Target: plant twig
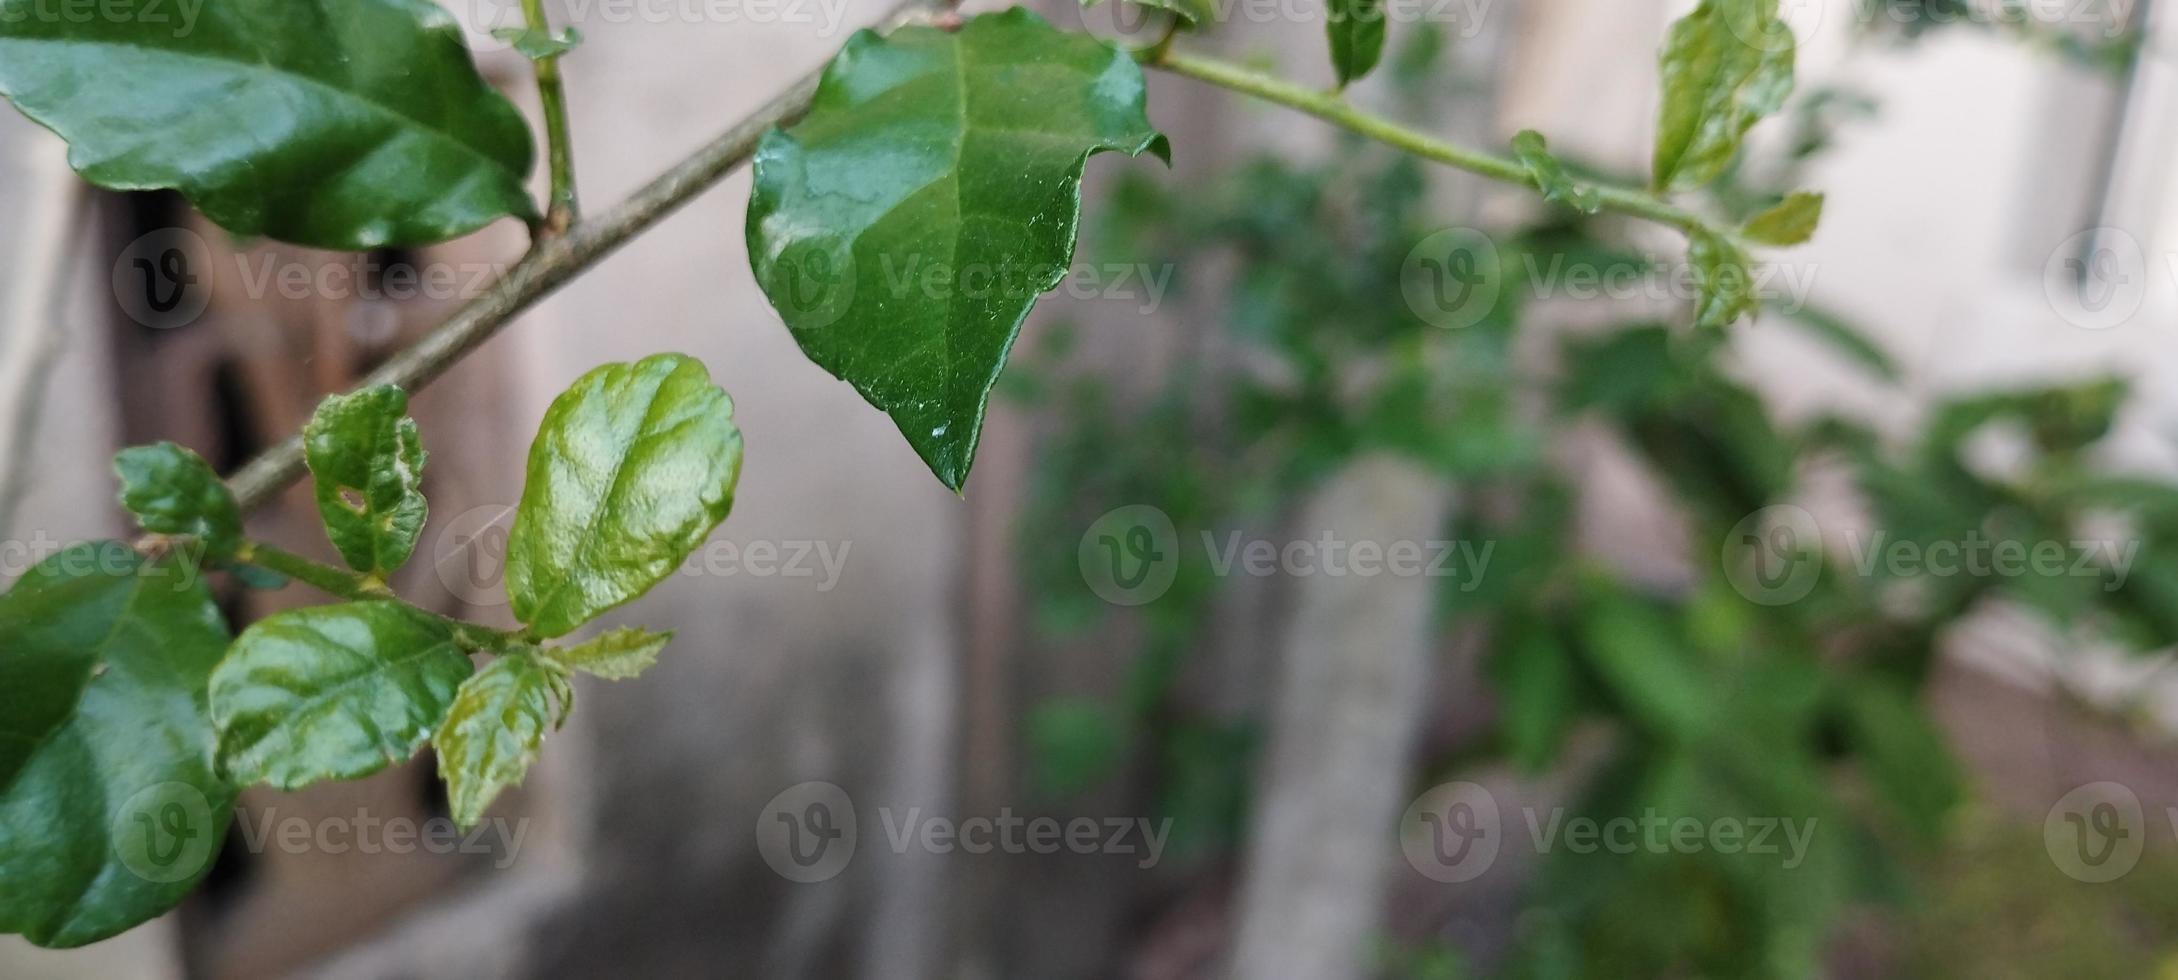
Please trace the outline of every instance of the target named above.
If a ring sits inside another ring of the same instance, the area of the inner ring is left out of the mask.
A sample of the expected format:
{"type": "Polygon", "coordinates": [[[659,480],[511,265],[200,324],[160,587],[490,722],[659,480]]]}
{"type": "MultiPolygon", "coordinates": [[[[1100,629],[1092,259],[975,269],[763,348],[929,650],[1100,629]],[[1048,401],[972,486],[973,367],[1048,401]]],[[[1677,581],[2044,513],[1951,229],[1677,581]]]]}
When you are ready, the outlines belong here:
{"type": "Polygon", "coordinates": [[[266,543],[252,540],[244,542],[234,555],[235,561],[265,569],[306,584],[332,595],[349,600],[388,599],[393,597],[391,590],[382,580],[313,560],[266,543]]]}
{"type": "MultiPolygon", "coordinates": [[[[441,619],[447,618],[400,599],[381,578],[316,561],[257,540],[248,540],[238,548],[233,558],[235,562],[271,571],[337,597],[351,601],[384,601],[400,603],[441,619]]],[[[503,653],[529,645],[529,637],[519,631],[503,630],[467,621],[447,619],[453,626],[456,641],[464,650],[503,653]]]]}
{"type": "MultiPolygon", "coordinates": [[[[1169,50],[1143,52],[1145,66],[1163,70],[1304,112],[1347,130],[1414,155],[1488,178],[1535,188],[1539,186],[1526,167],[1514,160],[1455,145],[1363,111],[1339,97],[1225,62],[1169,50]]],[[[1672,226],[1688,233],[1711,229],[1701,216],[1642,191],[1610,186],[1594,187],[1603,208],[1672,226]]]]}
{"type": "MultiPolygon", "coordinates": [[[[550,189],[550,198],[543,231],[546,236],[563,235],[580,216],[573,171],[572,142],[563,84],[558,65],[560,53],[531,56],[546,128],[550,189]]],[[[552,39],[550,22],[543,8],[543,0],[521,0],[527,29],[532,37],[547,42],[552,39]]]]}
{"type": "MultiPolygon", "coordinates": [[[[731,173],[751,156],[759,139],[768,129],[793,123],[810,107],[822,70],[803,77],[778,96],[612,209],[574,225],[567,234],[544,240],[501,279],[412,346],[395,355],[358,385],[392,384],[414,393],[499,331],[514,318],[731,173]]],[[[262,453],[230,477],[229,485],[244,510],[260,507],[304,474],[302,437],[296,433],[262,453]]],[[[881,29],[888,30],[922,17],[934,7],[934,0],[907,0],[885,15],[881,29]]]]}

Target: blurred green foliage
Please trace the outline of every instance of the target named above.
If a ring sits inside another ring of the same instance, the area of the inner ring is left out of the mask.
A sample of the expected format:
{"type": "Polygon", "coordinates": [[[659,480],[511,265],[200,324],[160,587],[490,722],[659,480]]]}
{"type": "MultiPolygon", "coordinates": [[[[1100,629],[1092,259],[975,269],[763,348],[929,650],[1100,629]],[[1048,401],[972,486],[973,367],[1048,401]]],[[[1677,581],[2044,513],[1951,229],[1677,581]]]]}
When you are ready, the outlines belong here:
{"type": "MultiPolygon", "coordinates": [[[[1732,370],[1732,335],[1663,325],[1651,309],[1605,330],[1568,328],[1597,317],[1539,301],[1538,269],[1648,274],[1655,266],[1614,221],[1549,207],[1527,224],[1491,229],[1503,286],[1481,322],[1455,331],[1428,325],[1402,299],[1402,263],[1432,228],[1432,176],[1411,160],[1349,140],[1327,164],[1258,157],[1203,187],[1126,174],[1092,232],[1099,255],[1177,269],[1172,306],[1207,288],[1221,322],[1178,326],[1191,346],[1152,399],[1118,395],[1109,378],[1067,370],[1070,332],[1056,329],[1017,368],[1009,390],[1065,423],[1045,439],[1020,539],[1040,631],[1049,639],[1130,637],[1128,681],[1116,699],[1064,696],[1039,705],[1029,723],[1037,785],[1056,796],[1081,791],[1127,769],[1148,782],[1183,854],[1230,854],[1244,829],[1258,719],[1209,709],[1185,691],[1189,653],[1211,642],[1232,589],[1205,561],[1181,561],[1173,588],[1140,608],[1109,607],[1086,587],[1071,546],[1099,515],[1124,504],[1153,504],[1171,517],[1182,543],[1243,528],[1277,534],[1312,489],[1364,453],[1398,453],[1462,488],[1446,537],[1494,547],[1485,576],[1446,580],[1439,609],[1445,631],[1483,636],[1497,719],[1485,743],[1454,746],[1416,775],[1416,788],[1498,767],[1578,778],[1570,816],[1811,819],[1818,830],[1803,862],[1786,868],[1775,853],[1552,851],[1529,890],[1514,952],[1484,970],[1438,943],[1386,948],[1381,967],[1389,976],[1798,977],[1816,975],[1848,909],[1917,895],[1914,869],[1946,835],[1964,788],[1922,697],[1940,637],[1970,611],[1999,600],[2146,650],[2178,642],[2178,491],[2159,480],[2103,474],[2093,454],[2125,401],[2125,385],[2105,378],[1944,399],[1906,439],[1884,438],[1859,421],[1831,416],[1788,426],[1732,370]],[[1824,467],[1848,473],[1869,516],[1868,540],[1926,546],[1975,540],[1991,549],[2083,540],[2095,521],[2118,520],[2138,562],[2043,577],[1979,566],[1951,574],[1858,560],[1766,522],[1824,467]],[[1685,522],[1688,579],[1666,589],[1641,582],[1583,552],[1577,533],[1582,486],[1560,448],[1576,429],[1606,432],[1642,461],[1685,522]],[[1760,569],[1809,569],[1805,591],[1774,602],[1760,569]],[[2015,449],[2008,466],[1984,466],[1976,447],[1991,439],[2015,449]]],[[[1792,107],[1797,132],[1780,158],[1738,163],[1711,204],[1737,218],[1775,203],[1840,124],[1874,111],[1862,96],[1817,89],[1792,107]]],[[[1882,350],[1839,316],[1817,309],[1773,309],[1758,328],[1787,323],[1883,385],[1901,375],[1882,350]]],[[[1411,106],[1430,82],[1428,42],[1412,43],[1392,61],[1411,106]]]]}

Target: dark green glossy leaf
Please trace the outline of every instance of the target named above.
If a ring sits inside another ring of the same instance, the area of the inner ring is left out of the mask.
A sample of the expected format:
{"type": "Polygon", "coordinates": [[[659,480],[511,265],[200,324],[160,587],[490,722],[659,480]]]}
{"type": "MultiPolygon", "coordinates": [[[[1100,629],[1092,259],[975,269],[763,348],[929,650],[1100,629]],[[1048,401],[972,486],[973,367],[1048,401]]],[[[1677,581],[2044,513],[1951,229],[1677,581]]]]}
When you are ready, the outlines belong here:
{"type": "Polygon", "coordinates": [[[113,465],[122,483],[121,502],[145,530],[159,534],[192,536],[203,542],[213,558],[231,557],[240,542],[242,533],[240,510],[234,497],[207,462],[189,450],[168,441],[153,445],[131,447],[118,452],[113,465]]]}
{"type": "Polygon", "coordinates": [[[557,664],[610,680],[632,679],[650,668],[673,637],[673,632],[658,633],[636,628],[620,628],[607,631],[583,643],[543,650],[543,656],[557,664]]]}
{"type": "Polygon", "coordinates": [[[1777,0],[1703,0],[1694,11],[1674,24],[1660,58],[1662,101],[1653,167],[1653,185],[1660,190],[1683,190],[1704,186],[1719,177],[1737,154],[1742,137],[1757,121],[1779,109],[1793,86],[1795,38],[1777,14],[1777,0]]]}
{"type": "Polygon", "coordinates": [[[532,217],[536,211],[523,186],[535,150],[520,113],[478,76],[454,18],[427,0],[201,0],[200,4],[121,0],[95,16],[73,17],[46,0],[0,0],[0,95],[71,143],[70,163],[90,182],[113,189],[176,188],[227,230],[344,251],[430,243],[463,234],[502,216],[532,217]]]}
{"type": "Polygon", "coordinates": [[[458,826],[473,827],[493,799],[507,786],[519,784],[535,759],[548,727],[569,702],[566,677],[529,654],[504,655],[464,682],[433,741],[448,790],[451,813],[458,826]]]}
{"type": "Polygon", "coordinates": [[[1742,236],[1755,243],[1776,246],[1794,246],[1808,241],[1817,229],[1823,211],[1824,195],[1820,193],[1801,191],[1790,194],[1778,204],[1750,219],[1742,229],[1742,236]]]}
{"type": "Polygon", "coordinates": [[[391,385],[379,385],[350,394],[329,396],[319,406],[304,430],[306,460],[313,477],[317,504],[330,539],[351,567],[383,577],[400,567],[410,556],[427,517],[427,504],[421,488],[425,459],[414,420],[406,416],[407,393],[391,385]]]}
{"type": "Polygon", "coordinates": [[[1382,0],[1330,0],[1327,9],[1327,33],[1331,59],[1338,84],[1342,88],[1367,75],[1380,61],[1386,38],[1386,19],[1382,0]]]}
{"type": "Polygon", "coordinates": [[[469,656],[457,641],[455,623],[396,601],[367,601],[303,608],[276,613],[245,630],[211,680],[212,714],[219,728],[221,761],[235,781],[292,789],[320,780],[362,777],[413,756],[443,719],[460,683],[473,673],[469,656]]]}
{"type": "Polygon", "coordinates": [[[711,383],[702,363],[682,355],[665,353],[631,364],[607,364],[587,373],[552,403],[531,446],[525,488],[508,541],[506,583],[515,616],[544,638],[565,635],[605,611],[640,596],[672,572],[729,513],[740,468],[742,444],[729,395],[711,383]]]}
{"type": "Polygon", "coordinates": [[[1142,72],[1129,56],[1091,37],[1062,33],[1023,8],[973,18],[956,33],[910,26],[886,38],[867,31],[856,34],[826,70],[808,117],[789,131],[768,133],[757,151],[746,233],[755,276],[807,355],[888,414],[941,481],[958,491],[970,470],[989,395],[1028,311],[1039,295],[1057,285],[1071,262],[1080,210],[1080,181],[1088,156],[1104,151],[1164,153],[1164,142],[1145,119],[1142,72]]]}
{"type": "Polygon", "coordinates": [[[1595,189],[1576,184],[1566,172],[1563,163],[1549,152],[1545,138],[1535,131],[1527,130],[1517,134],[1511,142],[1515,154],[1531,175],[1547,200],[1561,204],[1586,214],[1597,214],[1602,207],[1595,189]]]}
{"type": "Polygon", "coordinates": [[[162,914],[180,901],[210,867],[226,831],[235,793],[213,771],[214,732],[206,708],[206,682],[228,645],[226,625],[197,571],[176,558],[148,562],[119,542],[95,542],[68,549],[33,568],[0,602],[0,811],[0,932],[20,933],[39,945],[73,947],[108,937],[162,914]]]}
{"type": "Polygon", "coordinates": [[[1738,243],[1725,236],[1706,231],[1697,231],[1690,234],[1689,256],[1697,297],[1695,322],[1698,327],[1721,329],[1759,311],[1761,302],[1753,280],[1752,261],[1738,243]]]}

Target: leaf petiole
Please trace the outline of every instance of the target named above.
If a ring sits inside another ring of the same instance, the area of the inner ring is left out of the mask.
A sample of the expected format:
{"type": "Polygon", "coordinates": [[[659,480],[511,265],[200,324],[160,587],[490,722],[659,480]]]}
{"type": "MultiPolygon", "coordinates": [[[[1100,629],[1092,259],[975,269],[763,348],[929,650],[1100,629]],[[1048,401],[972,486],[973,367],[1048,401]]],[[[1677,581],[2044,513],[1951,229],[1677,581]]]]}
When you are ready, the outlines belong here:
{"type": "MultiPolygon", "coordinates": [[[[532,60],[546,128],[550,184],[548,209],[540,232],[546,237],[555,237],[566,232],[580,216],[573,169],[571,129],[569,123],[563,82],[558,67],[558,62],[570,40],[555,45],[523,52],[532,60]]],[[[541,0],[521,0],[528,34],[538,38],[554,38],[541,0]]]]}

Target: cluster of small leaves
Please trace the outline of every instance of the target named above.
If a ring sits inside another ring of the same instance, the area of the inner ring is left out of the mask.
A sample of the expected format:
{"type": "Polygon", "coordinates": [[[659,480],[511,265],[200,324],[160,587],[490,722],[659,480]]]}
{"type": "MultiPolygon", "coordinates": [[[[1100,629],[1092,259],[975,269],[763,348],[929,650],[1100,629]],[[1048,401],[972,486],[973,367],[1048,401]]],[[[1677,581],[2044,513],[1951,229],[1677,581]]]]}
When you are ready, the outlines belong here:
{"type": "Polygon", "coordinates": [[[650,589],[680,563],[729,512],[742,454],[730,401],[696,361],[677,354],[596,368],[553,402],[530,450],[527,483],[510,532],[506,589],[520,628],[508,631],[454,620],[395,598],[385,583],[413,552],[426,520],[423,449],[403,391],[383,386],[325,399],[305,430],[306,455],[328,539],[353,572],[297,558],[247,538],[235,500],[201,457],[167,442],[118,454],[122,503],[154,538],[149,559],[117,541],[80,546],[45,561],[0,599],[0,697],[7,707],[0,753],[0,865],[10,885],[0,902],[0,928],[46,945],[72,946],[106,937],[170,909],[211,864],[208,851],[172,879],[144,866],[127,835],[150,832],[215,842],[224,835],[238,788],[259,783],[288,791],[320,780],[361,778],[434,746],[457,823],[474,824],[501,789],[520,783],[550,730],[566,720],[576,672],[617,680],[636,676],[654,663],[671,635],[621,627],[573,644],[548,644],[650,589]],[[285,572],[350,600],[277,612],[231,640],[200,567],[285,572]]]}

